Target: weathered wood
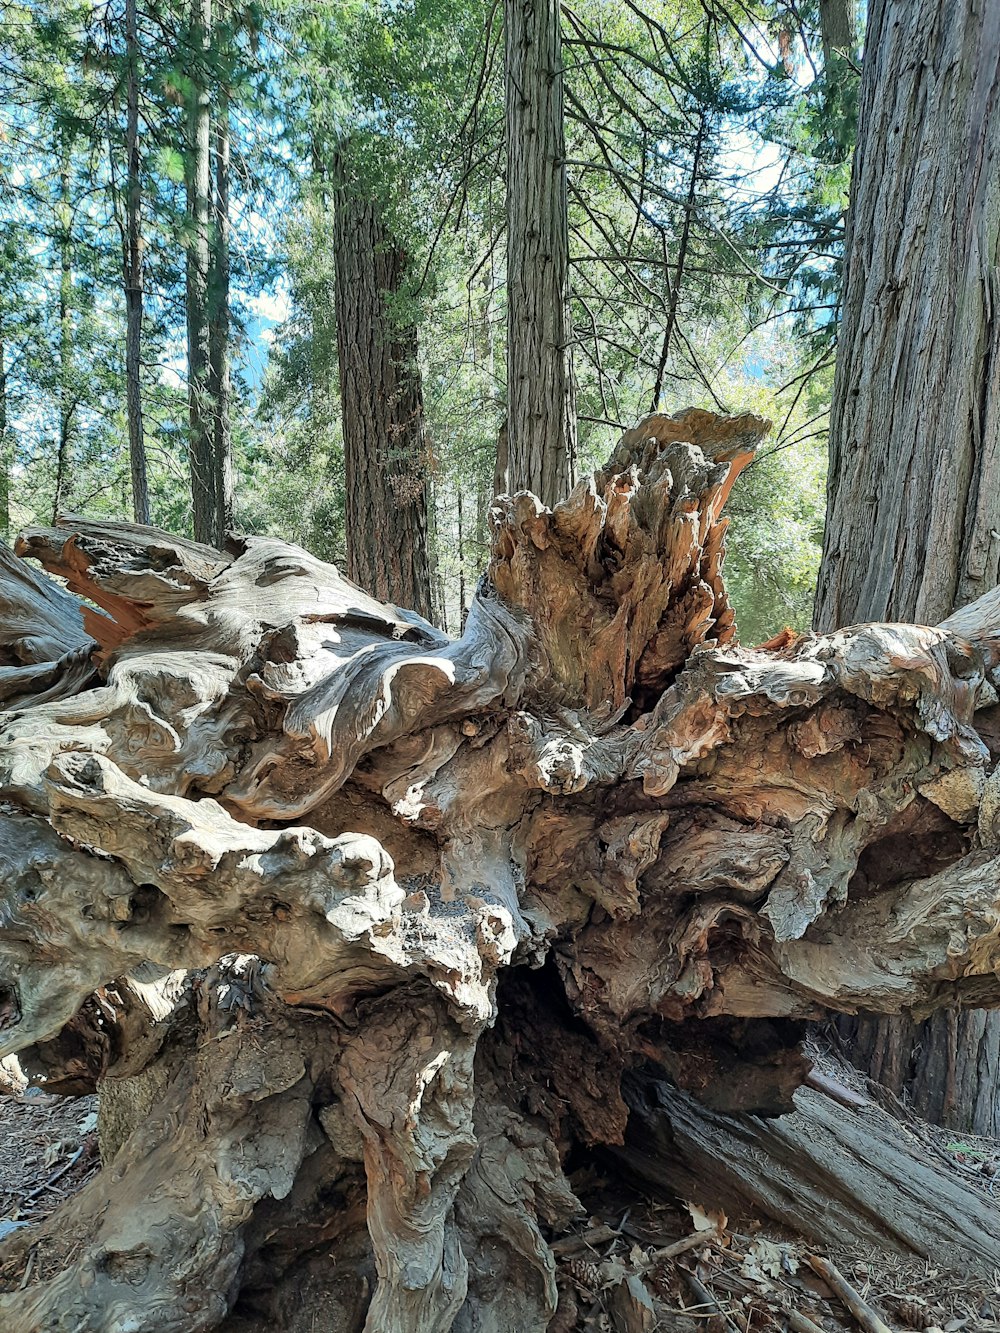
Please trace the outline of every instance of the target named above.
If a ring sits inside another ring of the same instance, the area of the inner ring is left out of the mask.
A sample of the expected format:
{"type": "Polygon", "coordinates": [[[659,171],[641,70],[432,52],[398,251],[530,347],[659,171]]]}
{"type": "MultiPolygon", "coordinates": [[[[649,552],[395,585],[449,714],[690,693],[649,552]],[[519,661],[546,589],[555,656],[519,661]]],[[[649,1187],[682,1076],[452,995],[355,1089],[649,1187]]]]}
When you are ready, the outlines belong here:
{"type": "Polygon", "coordinates": [[[849,1110],[806,1087],[795,1094],[795,1113],[768,1120],[749,1115],[729,1116],[707,1109],[688,1094],[657,1079],[640,1078],[629,1084],[628,1099],[633,1111],[626,1143],[612,1151],[643,1179],[679,1198],[710,1208],[723,1207],[732,1218],[765,1216],[821,1245],[873,1247],[920,1255],[961,1272],[992,1272],[1000,1260],[1000,1206],[943,1166],[897,1121],[875,1107],[862,1111],[849,1110]]]}
{"type": "Polygon", "coordinates": [[[848,1281],[832,1261],[822,1256],[806,1255],[806,1261],[816,1274],[822,1278],[834,1291],[837,1296],[866,1333],[893,1333],[885,1321],[848,1281]]]}
{"type": "MultiPolygon", "coordinates": [[[[310,1302],[320,1302],[335,1333],[543,1333],[561,1306],[550,1239],[579,1211],[562,1169],[574,1146],[632,1144],[641,1116],[621,1094],[630,1072],[650,1065],[713,1108],[692,1126],[727,1124],[731,1143],[791,1151],[797,1121],[725,1120],[724,1111],[783,1112],[809,1069],[799,1047],[803,1020],[834,1010],[929,1011],[947,1001],[1000,1004],[995,920],[1000,897],[991,751],[975,729],[1000,653],[1000,624],[987,601],[955,627],[872,625],[741,649],[721,576],[725,497],[767,423],[694,411],[646,420],[622,439],[608,465],[549,510],[527,493],[497,501],[492,558],[457,641],[413,613],[380,604],[321,561],[271,538],[237,539],[225,553],[140,527],[75,521],[27,533],[17,548],[64,578],[81,603],[6,558],[0,588],[46,671],[0,718],[0,1056],[20,1051],[26,1068],[68,1091],[102,1081],[104,1171],[43,1234],[80,1240],[32,1270],[23,1300],[0,1296],[10,1333],[66,1326],[97,1332],[110,1309],[135,1330],[309,1328],[310,1302]]],[[[973,1239],[936,1179],[940,1207],[912,1238],[904,1205],[864,1215],[863,1235],[980,1262],[993,1242],[973,1239]]],[[[860,1196],[845,1178],[848,1134],[833,1121],[827,1162],[813,1193],[832,1188],[840,1227],[860,1196]]],[[[11,1287],[23,1280],[23,1237],[0,1258],[11,1287]]],[[[761,1164],[757,1195],[780,1194],[780,1174],[761,1164]]],[[[624,1291],[621,1318],[644,1318],[640,1293],[624,1291]]],[[[884,1178],[913,1162],[897,1144],[884,1178]]],[[[664,1103],[648,1133],[667,1132],[664,1103]]]]}

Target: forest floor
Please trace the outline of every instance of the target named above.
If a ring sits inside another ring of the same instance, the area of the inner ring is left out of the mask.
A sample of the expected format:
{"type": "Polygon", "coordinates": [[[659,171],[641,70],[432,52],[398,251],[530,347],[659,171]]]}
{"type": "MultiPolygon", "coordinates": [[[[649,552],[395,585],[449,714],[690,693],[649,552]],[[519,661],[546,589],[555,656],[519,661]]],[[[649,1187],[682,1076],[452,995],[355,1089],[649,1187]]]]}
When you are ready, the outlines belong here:
{"type": "Polygon", "coordinates": [[[0,1095],[0,1240],[19,1227],[43,1221],[67,1196],[79,1189],[100,1167],[97,1139],[97,1096],[72,1099],[50,1095],[36,1088],[28,1088],[24,1092],[0,1095]]]}
{"type": "MultiPolygon", "coordinates": [[[[592,1163],[574,1176],[571,1182],[590,1214],[573,1233],[555,1240],[562,1301],[548,1333],[785,1333],[833,1333],[861,1327],[869,1333],[913,1329],[955,1333],[1000,1333],[1000,1280],[947,1271],[929,1261],[876,1252],[817,1250],[798,1238],[752,1218],[736,1219],[654,1200],[639,1201],[618,1172],[592,1163]],[[847,1308],[853,1297],[862,1303],[852,1313],[847,1308]]],[[[60,1098],[32,1088],[0,1096],[0,1239],[16,1227],[41,1221],[99,1169],[95,1097],[60,1098]]],[[[931,1155],[950,1164],[971,1191],[996,1197],[1000,1186],[1000,1141],[959,1136],[908,1118],[899,1131],[919,1137],[931,1155]]],[[[834,1094],[851,1095],[852,1071],[820,1064],[834,1094]]]]}

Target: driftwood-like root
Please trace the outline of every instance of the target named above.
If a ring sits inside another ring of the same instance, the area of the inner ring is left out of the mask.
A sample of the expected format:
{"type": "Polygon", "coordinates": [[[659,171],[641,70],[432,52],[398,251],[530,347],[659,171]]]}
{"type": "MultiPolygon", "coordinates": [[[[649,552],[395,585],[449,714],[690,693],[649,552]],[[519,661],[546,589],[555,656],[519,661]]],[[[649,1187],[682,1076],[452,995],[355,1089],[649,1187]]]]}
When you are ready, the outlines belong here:
{"type": "MultiPolygon", "coordinates": [[[[725,1178],[724,1157],[799,1152],[795,1116],[767,1122],[804,1098],[803,1023],[829,1012],[924,1013],[944,1004],[1000,1004],[1000,789],[994,763],[1000,608],[988,597],[939,626],[869,625],[740,648],[721,576],[727,493],[768,423],[695,411],[648,419],[622,439],[609,465],[550,511],[525,493],[496,502],[492,557],[458,641],[411,613],[379,604],[311,555],[270,538],[236,539],[225,554],[148,529],[75,520],[25,534],[17,550],[64,580],[69,592],[6,552],[0,566],[0,1049],[51,1088],[74,1094],[101,1083],[104,1171],[41,1228],[19,1232],[0,1249],[0,1323],[13,1333],[47,1330],[307,1330],[319,1308],[331,1333],[485,1333],[566,1325],[572,1317],[549,1242],[580,1209],[563,1172],[575,1152],[613,1149],[649,1180],[691,1198],[695,1179],[776,1210],[774,1178],[725,1178]],[[665,1168],[661,1137],[684,1150],[665,1168]]],[[[901,1208],[862,1227],[865,1238],[995,1262],[962,1228],[938,1180],[933,1226],[901,1208]]],[[[807,1200],[800,1223],[842,1232],[863,1193],[847,1188],[831,1156],[822,1182],[840,1202],[832,1211],[807,1200]]]]}

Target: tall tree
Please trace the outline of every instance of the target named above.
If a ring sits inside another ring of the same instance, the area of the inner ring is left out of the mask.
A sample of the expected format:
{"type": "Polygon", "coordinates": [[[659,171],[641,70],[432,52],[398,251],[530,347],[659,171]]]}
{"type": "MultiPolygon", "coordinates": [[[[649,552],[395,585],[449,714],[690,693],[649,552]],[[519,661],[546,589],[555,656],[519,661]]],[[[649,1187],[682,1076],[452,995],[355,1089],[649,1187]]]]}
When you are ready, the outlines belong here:
{"type": "Polygon", "coordinates": [[[400,308],[408,272],[407,255],[388,233],[377,202],[345,178],[342,157],[336,166],[335,247],[337,340],[344,450],[347,568],[349,577],[380,599],[412,607],[429,619],[432,605],[428,555],[428,454],[415,324],[400,308]]]}
{"type": "MultiPolygon", "coordinates": [[[[226,67],[219,90],[212,132],[214,159],[214,194],[213,198],[209,292],[209,389],[212,418],[212,445],[216,508],[215,525],[218,543],[233,521],[234,483],[231,428],[230,273],[230,170],[231,161],[229,71],[226,67]]],[[[228,19],[223,0],[216,0],[216,26],[220,28],[219,19],[228,19]]]]}
{"type": "MultiPolygon", "coordinates": [[[[879,0],[871,6],[861,93],[859,138],[849,214],[846,282],[831,419],[828,518],[814,623],[819,630],[870,620],[909,620],[932,624],[1000,582],[1000,288],[1000,0],[923,7],[896,0],[879,0]]],[[[859,1038],[873,1074],[910,1091],[918,1108],[950,1123],[994,1134],[1000,1129],[1000,1017],[967,1011],[940,1017],[919,1035],[904,1019],[862,1023],[859,1038]]]]}
{"type": "Polygon", "coordinates": [[[144,302],[141,161],[139,137],[140,59],[137,0],[125,0],[126,85],[126,128],[125,141],[126,163],[125,220],[123,235],[123,278],[126,306],[126,399],[134,518],[139,524],[150,522],[150,505],[144,433],[141,376],[144,302]]]}
{"type": "Polygon", "coordinates": [[[72,143],[69,131],[64,124],[58,130],[55,151],[58,168],[59,188],[57,214],[59,269],[58,286],[58,374],[59,378],[56,471],[53,499],[53,522],[58,517],[64,506],[70,485],[71,449],[76,404],[73,368],[73,324],[72,313],[73,291],[73,206],[71,189],[72,143]]]}
{"type": "Polygon", "coordinates": [[[560,16],[559,0],[505,0],[506,145],[507,149],[508,454],[508,490],[531,489],[549,506],[567,494],[575,476],[576,426],[571,352],[572,334],[569,299],[569,249],[560,16]]]}
{"type": "Polygon", "coordinates": [[[209,82],[209,59],[211,36],[211,0],[191,0],[189,19],[190,86],[186,170],[187,214],[186,299],[188,379],[189,453],[195,540],[219,546],[223,536],[219,523],[219,475],[211,397],[211,361],[209,308],[211,249],[211,104],[209,82]]]}

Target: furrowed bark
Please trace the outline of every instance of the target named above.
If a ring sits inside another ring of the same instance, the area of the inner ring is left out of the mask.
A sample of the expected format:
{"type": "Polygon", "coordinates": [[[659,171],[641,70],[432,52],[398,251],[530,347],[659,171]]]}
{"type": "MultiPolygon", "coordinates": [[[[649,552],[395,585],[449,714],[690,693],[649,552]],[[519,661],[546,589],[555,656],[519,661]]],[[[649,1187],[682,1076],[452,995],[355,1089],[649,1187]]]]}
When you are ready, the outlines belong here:
{"type": "MultiPolygon", "coordinates": [[[[847,231],[846,280],[831,417],[828,513],[814,624],[822,631],[870,618],[935,622],[996,586],[1000,578],[1000,323],[997,317],[997,275],[1000,270],[1000,70],[1000,2],[991,0],[981,10],[960,4],[939,12],[881,0],[870,8],[860,97],[859,134],[847,231]]],[[[929,1117],[964,1131],[996,1133],[1000,1082],[1000,1018],[952,1011],[915,1026],[907,1017],[846,1022],[843,1029],[858,1062],[929,1117]]]]}
{"type": "Polygon", "coordinates": [[[127,82],[125,231],[123,238],[123,277],[126,306],[126,406],[128,422],[130,469],[134,518],[137,523],[150,523],[150,507],[145,447],[141,387],[142,330],[144,311],[144,292],[141,163],[139,140],[139,63],[140,59],[137,10],[137,0],[125,0],[125,27],[127,82]]]}
{"type": "Polygon", "coordinates": [[[220,510],[220,470],[215,448],[211,394],[211,347],[209,309],[211,186],[211,113],[207,66],[212,20],[212,0],[191,0],[188,33],[191,75],[186,176],[188,236],[186,262],[186,297],[189,433],[188,441],[194,536],[197,541],[220,547],[224,538],[217,521],[220,510]]]}
{"type": "Polygon", "coordinates": [[[530,490],[550,506],[567,494],[575,478],[576,426],[571,362],[572,324],[569,306],[569,255],[560,15],[556,0],[505,0],[505,43],[507,182],[508,436],[507,475],[498,481],[498,490],[530,490]]]}
{"type": "MultiPolygon", "coordinates": [[[[740,648],[721,576],[725,498],[768,423],[695,411],[649,418],[621,439],[606,467],[551,510],[525,492],[495,503],[492,555],[459,640],[369,596],[315,557],[271,538],[242,537],[225,553],[140,527],[75,520],[24,534],[17,549],[66,581],[68,592],[9,555],[0,564],[8,696],[0,730],[0,1052],[64,1092],[102,1082],[104,1171],[49,1222],[0,1246],[0,1312],[11,1331],[106,1329],[109,1310],[134,1330],[308,1330],[318,1310],[337,1333],[540,1332],[565,1313],[551,1241],[580,1209],[563,1172],[573,1154],[635,1147],[636,1079],[670,1080],[715,1117],[788,1111],[809,1066],[799,1047],[805,1021],[833,1011],[927,1012],[945,1003],[1000,1004],[995,916],[1000,907],[1000,840],[988,714],[1000,646],[996,598],[985,598],[944,626],[871,625],[740,648]]],[[[918,1253],[929,1232],[901,1213],[893,1237],[918,1253]]],[[[955,1253],[985,1259],[956,1226],[955,1253]]]]}
{"type": "Polygon", "coordinates": [[[426,438],[416,328],[393,304],[403,300],[408,257],[387,232],[374,199],[362,197],[346,178],[347,164],[342,157],[334,173],[338,180],[335,215],[336,294],[338,357],[345,456],[345,527],[347,538],[347,575],[380,600],[410,607],[429,620],[432,610],[428,541],[429,442],[426,438]]]}

